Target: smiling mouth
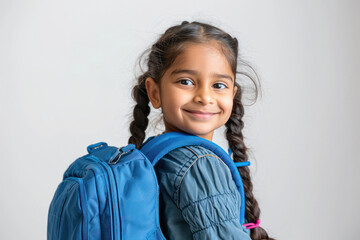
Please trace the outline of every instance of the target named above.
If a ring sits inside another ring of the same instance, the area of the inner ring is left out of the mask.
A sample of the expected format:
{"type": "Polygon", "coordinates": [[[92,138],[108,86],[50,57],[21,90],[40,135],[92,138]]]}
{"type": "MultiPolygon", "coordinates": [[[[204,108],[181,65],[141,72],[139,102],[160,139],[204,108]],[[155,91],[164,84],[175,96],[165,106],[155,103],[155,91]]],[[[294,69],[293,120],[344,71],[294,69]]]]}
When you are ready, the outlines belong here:
{"type": "Polygon", "coordinates": [[[199,111],[183,110],[188,113],[192,116],[198,119],[207,119],[217,114],[218,113],[203,112],[199,111]]]}

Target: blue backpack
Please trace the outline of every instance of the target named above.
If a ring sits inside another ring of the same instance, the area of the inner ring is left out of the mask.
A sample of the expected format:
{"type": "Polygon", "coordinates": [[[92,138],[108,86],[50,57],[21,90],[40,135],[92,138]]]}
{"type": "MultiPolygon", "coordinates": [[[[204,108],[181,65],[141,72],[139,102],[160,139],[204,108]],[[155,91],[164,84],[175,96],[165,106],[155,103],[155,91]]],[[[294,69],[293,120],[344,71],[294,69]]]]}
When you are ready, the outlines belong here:
{"type": "Polygon", "coordinates": [[[103,142],[91,145],[87,147],[88,154],[74,161],[65,172],[63,178],[57,189],[50,205],[48,216],[47,240],[63,239],[67,240],[71,239],[82,240],[94,239],[129,240],[152,240],[165,239],[161,231],[159,221],[159,188],[156,175],[153,166],[164,156],[169,152],[179,147],[193,145],[200,145],[212,151],[228,165],[241,196],[240,224],[244,224],[245,202],[243,184],[239,173],[236,167],[248,165],[250,162],[234,163],[229,155],[218,145],[208,140],[192,135],[176,132],[169,132],[156,137],[150,137],[143,145],[140,150],[136,149],[134,144],[130,144],[121,148],[112,147],[103,142]]]}

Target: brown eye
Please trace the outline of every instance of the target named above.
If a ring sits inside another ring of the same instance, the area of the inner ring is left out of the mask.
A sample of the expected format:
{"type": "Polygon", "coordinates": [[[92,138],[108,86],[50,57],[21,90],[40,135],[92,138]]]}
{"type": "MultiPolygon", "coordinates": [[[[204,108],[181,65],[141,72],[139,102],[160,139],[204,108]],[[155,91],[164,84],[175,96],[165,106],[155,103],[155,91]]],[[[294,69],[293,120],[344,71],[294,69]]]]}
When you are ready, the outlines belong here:
{"type": "Polygon", "coordinates": [[[228,87],[224,84],[222,83],[216,83],[212,86],[216,86],[214,87],[218,89],[224,89],[228,87]]]}
{"type": "Polygon", "coordinates": [[[193,83],[188,79],[182,79],[177,82],[180,83],[182,85],[189,85],[193,83]]]}

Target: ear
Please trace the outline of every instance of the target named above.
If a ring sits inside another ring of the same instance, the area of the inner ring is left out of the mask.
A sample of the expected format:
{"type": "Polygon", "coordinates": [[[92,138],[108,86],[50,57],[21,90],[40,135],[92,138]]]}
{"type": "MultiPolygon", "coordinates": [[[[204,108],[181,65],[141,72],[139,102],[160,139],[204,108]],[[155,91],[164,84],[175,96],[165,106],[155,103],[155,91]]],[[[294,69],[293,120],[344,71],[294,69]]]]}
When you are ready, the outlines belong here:
{"type": "Polygon", "coordinates": [[[158,85],[152,78],[148,77],[145,81],[145,86],[147,91],[148,97],[152,105],[155,109],[157,109],[161,107],[160,94],[160,90],[158,85]]]}
{"type": "Polygon", "coordinates": [[[234,86],[233,98],[234,98],[238,89],[238,87],[236,86],[234,86]]]}

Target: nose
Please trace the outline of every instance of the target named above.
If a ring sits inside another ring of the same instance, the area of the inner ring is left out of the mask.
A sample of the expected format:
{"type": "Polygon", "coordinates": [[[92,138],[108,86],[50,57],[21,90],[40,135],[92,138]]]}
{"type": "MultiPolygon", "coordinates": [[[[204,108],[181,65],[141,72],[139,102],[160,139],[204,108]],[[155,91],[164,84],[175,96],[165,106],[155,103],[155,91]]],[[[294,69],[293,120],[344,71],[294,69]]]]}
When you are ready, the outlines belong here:
{"type": "Polygon", "coordinates": [[[214,100],[213,95],[211,89],[210,90],[208,86],[202,86],[198,88],[195,94],[194,99],[195,102],[200,103],[204,105],[213,103],[214,100]]]}

